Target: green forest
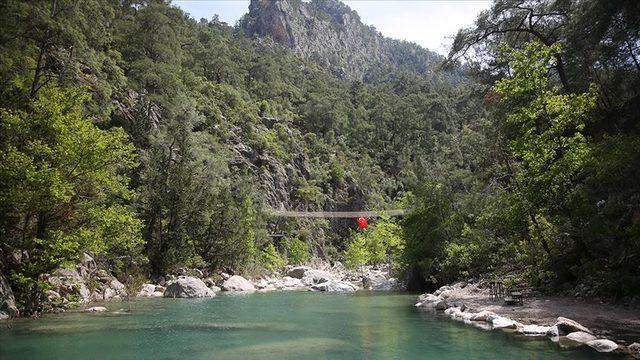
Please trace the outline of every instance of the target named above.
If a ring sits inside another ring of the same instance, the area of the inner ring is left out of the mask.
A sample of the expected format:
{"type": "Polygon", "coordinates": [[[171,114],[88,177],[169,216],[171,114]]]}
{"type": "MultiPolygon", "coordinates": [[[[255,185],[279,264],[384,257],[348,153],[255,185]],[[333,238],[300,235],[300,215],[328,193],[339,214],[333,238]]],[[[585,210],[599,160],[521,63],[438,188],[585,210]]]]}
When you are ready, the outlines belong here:
{"type": "Polygon", "coordinates": [[[87,251],[124,282],[163,275],[184,267],[257,274],[319,258],[352,266],[390,262],[412,290],[436,288],[449,282],[490,272],[517,271],[522,281],[546,293],[576,288],[585,296],[603,296],[619,300],[640,294],[640,3],[632,0],[531,2],[498,0],[468,28],[459,30],[449,54],[423,74],[385,64],[370,68],[365,79],[339,79],[320,62],[301,57],[274,41],[247,36],[239,25],[230,26],[216,18],[195,20],[169,2],[157,0],[31,0],[0,2],[0,272],[7,277],[23,314],[46,309],[46,274],[74,263],[87,251]],[[373,219],[368,229],[359,231],[354,220],[277,219],[268,212],[272,208],[305,211],[411,209],[406,217],[373,219]]]}

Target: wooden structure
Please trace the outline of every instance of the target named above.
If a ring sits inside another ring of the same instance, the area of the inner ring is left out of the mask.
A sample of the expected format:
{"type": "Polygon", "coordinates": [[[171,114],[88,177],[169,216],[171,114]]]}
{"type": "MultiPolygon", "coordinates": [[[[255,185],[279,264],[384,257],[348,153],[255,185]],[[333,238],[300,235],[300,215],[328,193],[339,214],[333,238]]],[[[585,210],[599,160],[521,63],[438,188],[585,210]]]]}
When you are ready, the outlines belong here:
{"type": "Polygon", "coordinates": [[[516,290],[514,291],[510,291],[508,297],[507,295],[504,299],[505,304],[510,305],[523,305],[523,293],[520,291],[516,290]]]}
{"type": "Polygon", "coordinates": [[[396,209],[376,211],[313,211],[309,212],[268,209],[265,211],[270,215],[277,217],[308,218],[351,218],[356,219],[360,217],[367,218],[376,218],[384,216],[390,216],[392,217],[405,215],[408,211],[405,209],[396,209]]]}

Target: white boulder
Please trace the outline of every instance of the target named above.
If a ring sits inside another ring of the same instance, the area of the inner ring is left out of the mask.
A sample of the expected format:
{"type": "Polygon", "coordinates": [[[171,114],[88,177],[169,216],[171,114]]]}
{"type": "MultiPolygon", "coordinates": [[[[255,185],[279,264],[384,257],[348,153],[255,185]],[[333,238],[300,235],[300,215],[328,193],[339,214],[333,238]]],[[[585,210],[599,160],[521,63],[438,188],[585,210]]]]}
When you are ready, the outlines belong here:
{"type": "Polygon", "coordinates": [[[561,336],[566,335],[573,332],[583,332],[593,334],[591,330],[573,320],[566,318],[562,317],[558,317],[555,325],[558,330],[558,335],[561,336]]]}
{"type": "Polygon", "coordinates": [[[153,284],[143,284],[138,294],[136,295],[139,297],[151,297],[156,290],[156,286],[153,284]]]}
{"type": "Polygon", "coordinates": [[[549,327],[546,333],[547,336],[550,337],[555,338],[553,337],[558,337],[559,335],[558,327],[556,325],[552,325],[554,326],[549,327]]]}
{"type": "Polygon", "coordinates": [[[171,298],[191,298],[214,297],[216,296],[215,292],[208,288],[203,281],[194,277],[183,276],[169,282],[163,294],[164,297],[171,298]]]}
{"type": "Polygon", "coordinates": [[[494,317],[491,322],[494,329],[516,329],[518,324],[514,321],[510,319],[503,317],[494,317]]]}
{"type": "Polygon", "coordinates": [[[492,317],[498,316],[496,314],[490,311],[484,310],[473,315],[470,320],[475,321],[482,321],[491,322],[487,320],[489,319],[487,318],[492,317]]]}
{"type": "Polygon", "coordinates": [[[95,307],[91,307],[85,310],[85,312],[95,312],[93,313],[100,312],[105,312],[108,310],[105,307],[101,306],[93,306],[95,307]]]}
{"type": "Polygon", "coordinates": [[[125,290],[125,286],[118,280],[114,278],[110,283],[110,287],[116,291],[116,293],[120,293],[124,291],[125,290]]]}
{"type": "Polygon", "coordinates": [[[606,339],[596,339],[598,340],[594,340],[587,342],[587,345],[593,348],[599,352],[610,352],[615,351],[618,347],[618,345],[614,342],[610,340],[606,339]]]}
{"type": "Polygon", "coordinates": [[[233,275],[228,279],[224,281],[221,287],[223,291],[236,292],[251,292],[255,291],[254,285],[249,281],[243,277],[238,275],[233,275]]]}
{"type": "Polygon", "coordinates": [[[597,339],[596,338],[595,336],[589,333],[581,331],[577,331],[575,332],[570,333],[565,337],[568,339],[578,343],[584,344],[597,339]]]}
{"type": "Polygon", "coordinates": [[[302,281],[305,285],[310,285],[319,284],[336,280],[334,275],[327,271],[312,269],[308,269],[304,274],[302,281]]]}
{"type": "Polygon", "coordinates": [[[388,278],[382,273],[374,273],[372,272],[362,277],[363,288],[368,290],[377,291],[388,291],[392,290],[398,286],[398,281],[394,278],[388,278]]]}
{"type": "Polygon", "coordinates": [[[419,296],[418,301],[415,305],[417,307],[432,307],[436,304],[434,303],[441,300],[438,296],[428,293],[419,296]]]}
{"type": "Polygon", "coordinates": [[[345,281],[338,281],[333,280],[327,281],[322,283],[313,285],[312,288],[314,290],[329,292],[354,292],[357,290],[357,286],[345,281]]]}
{"type": "Polygon", "coordinates": [[[546,335],[549,328],[548,326],[543,326],[531,324],[532,325],[526,325],[522,327],[521,332],[526,335],[531,336],[542,336],[546,335]]]}

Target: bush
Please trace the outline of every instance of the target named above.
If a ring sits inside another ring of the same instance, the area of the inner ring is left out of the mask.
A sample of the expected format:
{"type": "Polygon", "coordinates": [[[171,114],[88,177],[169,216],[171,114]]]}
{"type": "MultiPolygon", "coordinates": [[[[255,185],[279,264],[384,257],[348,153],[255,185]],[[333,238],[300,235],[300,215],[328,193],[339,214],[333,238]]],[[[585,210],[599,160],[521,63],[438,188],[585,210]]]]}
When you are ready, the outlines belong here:
{"type": "Polygon", "coordinates": [[[289,239],[285,238],[283,242],[285,247],[285,250],[287,254],[287,260],[289,264],[303,264],[309,261],[310,257],[308,244],[301,240],[297,238],[289,239]]]}
{"type": "Polygon", "coordinates": [[[401,254],[404,249],[404,240],[401,235],[401,229],[397,223],[392,219],[388,218],[383,218],[374,224],[367,229],[356,234],[353,240],[348,246],[345,255],[347,266],[353,268],[367,264],[397,263],[401,258],[401,254]]]}
{"type": "Polygon", "coordinates": [[[273,271],[283,267],[286,263],[284,259],[280,255],[277,251],[275,247],[272,243],[269,243],[261,253],[260,259],[260,263],[266,270],[273,271]]]}

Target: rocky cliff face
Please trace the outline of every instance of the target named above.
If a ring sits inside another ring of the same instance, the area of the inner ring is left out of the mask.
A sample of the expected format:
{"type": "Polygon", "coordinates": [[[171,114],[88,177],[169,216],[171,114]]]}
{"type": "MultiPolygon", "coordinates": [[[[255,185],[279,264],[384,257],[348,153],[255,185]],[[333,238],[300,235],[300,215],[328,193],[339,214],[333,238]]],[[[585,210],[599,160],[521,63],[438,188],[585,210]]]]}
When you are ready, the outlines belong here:
{"type": "Polygon", "coordinates": [[[15,299],[11,288],[10,287],[8,282],[0,272],[0,320],[6,319],[10,317],[15,317],[19,315],[19,312],[17,308],[15,303],[15,299]]]}
{"type": "Polygon", "coordinates": [[[249,12],[241,21],[241,25],[247,34],[271,38],[277,42],[291,48],[299,54],[317,61],[328,68],[340,77],[366,80],[376,75],[376,70],[388,66],[421,74],[428,73],[440,57],[436,54],[411,43],[385,38],[374,28],[362,23],[358,14],[338,0],[313,0],[309,3],[298,0],[251,0],[249,12]]]}

